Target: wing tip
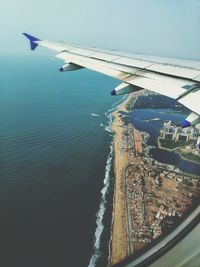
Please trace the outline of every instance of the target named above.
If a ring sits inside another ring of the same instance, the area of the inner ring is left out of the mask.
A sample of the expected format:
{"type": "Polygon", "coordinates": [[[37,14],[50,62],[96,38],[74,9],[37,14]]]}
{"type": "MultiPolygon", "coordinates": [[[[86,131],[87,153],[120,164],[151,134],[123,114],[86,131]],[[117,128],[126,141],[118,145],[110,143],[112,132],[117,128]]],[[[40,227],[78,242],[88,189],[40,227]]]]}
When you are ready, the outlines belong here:
{"type": "Polygon", "coordinates": [[[181,123],[181,128],[191,127],[189,126],[191,126],[191,123],[189,121],[185,120],[181,123]]]}
{"type": "Polygon", "coordinates": [[[29,39],[30,43],[31,50],[35,50],[35,48],[39,45],[35,42],[38,41],[42,41],[40,39],[31,35],[27,33],[22,33],[25,37],[29,39]]]}

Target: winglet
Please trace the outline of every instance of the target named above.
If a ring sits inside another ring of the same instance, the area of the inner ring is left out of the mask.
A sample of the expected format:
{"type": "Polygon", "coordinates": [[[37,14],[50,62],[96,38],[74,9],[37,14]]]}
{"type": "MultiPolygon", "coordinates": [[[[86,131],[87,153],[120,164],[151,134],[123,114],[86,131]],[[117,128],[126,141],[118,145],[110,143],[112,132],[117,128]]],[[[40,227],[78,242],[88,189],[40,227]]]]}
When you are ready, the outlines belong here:
{"type": "Polygon", "coordinates": [[[181,128],[191,127],[189,126],[191,126],[191,123],[189,121],[185,120],[181,123],[181,128]]]}
{"type": "Polygon", "coordinates": [[[39,45],[34,41],[41,41],[41,40],[37,38],[26,33],[23,33],[23,35],[24,35],[28,38],[30,42],[31,50],[35,50],[35,48],[39,45]]]}

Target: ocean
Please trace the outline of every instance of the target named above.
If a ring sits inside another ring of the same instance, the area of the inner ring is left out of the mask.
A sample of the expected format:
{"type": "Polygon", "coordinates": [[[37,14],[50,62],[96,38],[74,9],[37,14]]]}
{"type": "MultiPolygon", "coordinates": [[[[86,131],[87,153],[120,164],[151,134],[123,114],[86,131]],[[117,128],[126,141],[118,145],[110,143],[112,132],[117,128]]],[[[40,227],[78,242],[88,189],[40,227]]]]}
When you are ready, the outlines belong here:
{"type": "Polygon", "coordinates": [[[15,56],[2,58],[0,64],[0,126],[0,215],[0,267],[51,266],[67,267],[106,266],[108,256],[112,210],[113,193],[112,146],[112,135],[109,131],[110,113],[120,99],[111,97],[110,92],[119,82],[113,79],[85,69],[76,72],[60,73],[58,69],[62,63],[48,55],[43,57],[37,54],[28,54],[28,56],[15,56]]]}

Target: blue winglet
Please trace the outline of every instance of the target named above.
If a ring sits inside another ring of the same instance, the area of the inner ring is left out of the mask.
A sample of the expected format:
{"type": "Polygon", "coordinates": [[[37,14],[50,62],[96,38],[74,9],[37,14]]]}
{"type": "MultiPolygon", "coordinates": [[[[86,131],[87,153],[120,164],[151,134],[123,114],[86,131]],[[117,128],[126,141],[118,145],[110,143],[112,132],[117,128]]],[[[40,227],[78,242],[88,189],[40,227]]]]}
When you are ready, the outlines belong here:
{"type": "Polygon", "coordinates": [[[26,33],[23,33],[23,35],[24,35],[28,38],[30,42],[31,50],[35,50],[35,49],[38,45],[38,44],[34,42],[36,41],[41,41],[41,40],[37,38],[26,33]]]}
{"type": "Polygon", "coordinates": [[[181,127],[184,128],[192,126],[191,125],[191,123],[189,121],[185,120],[181,123],[181,127]]]}

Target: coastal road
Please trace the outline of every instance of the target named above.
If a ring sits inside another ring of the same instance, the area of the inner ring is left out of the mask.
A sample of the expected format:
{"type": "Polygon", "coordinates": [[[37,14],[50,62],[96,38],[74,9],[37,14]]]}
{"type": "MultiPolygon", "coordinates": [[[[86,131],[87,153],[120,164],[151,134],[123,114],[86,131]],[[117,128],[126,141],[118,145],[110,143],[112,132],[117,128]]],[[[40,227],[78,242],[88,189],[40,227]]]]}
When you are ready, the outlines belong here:
{"type": "Polygon", "coordinates": [[[127,169],[128,169],[130,165],[128,165],[128,167],[124,170],[123,174],[124,173],[125,188],[126,208],[126,221],[127,235],[128,251],[128,255],[129,255],[133,254],[134,250],[133,248],[132,233],[132,223],[131,214],[130,210],[128,197],[127,182],[127,177],[126,172],[127,174],[127,169]]]}

